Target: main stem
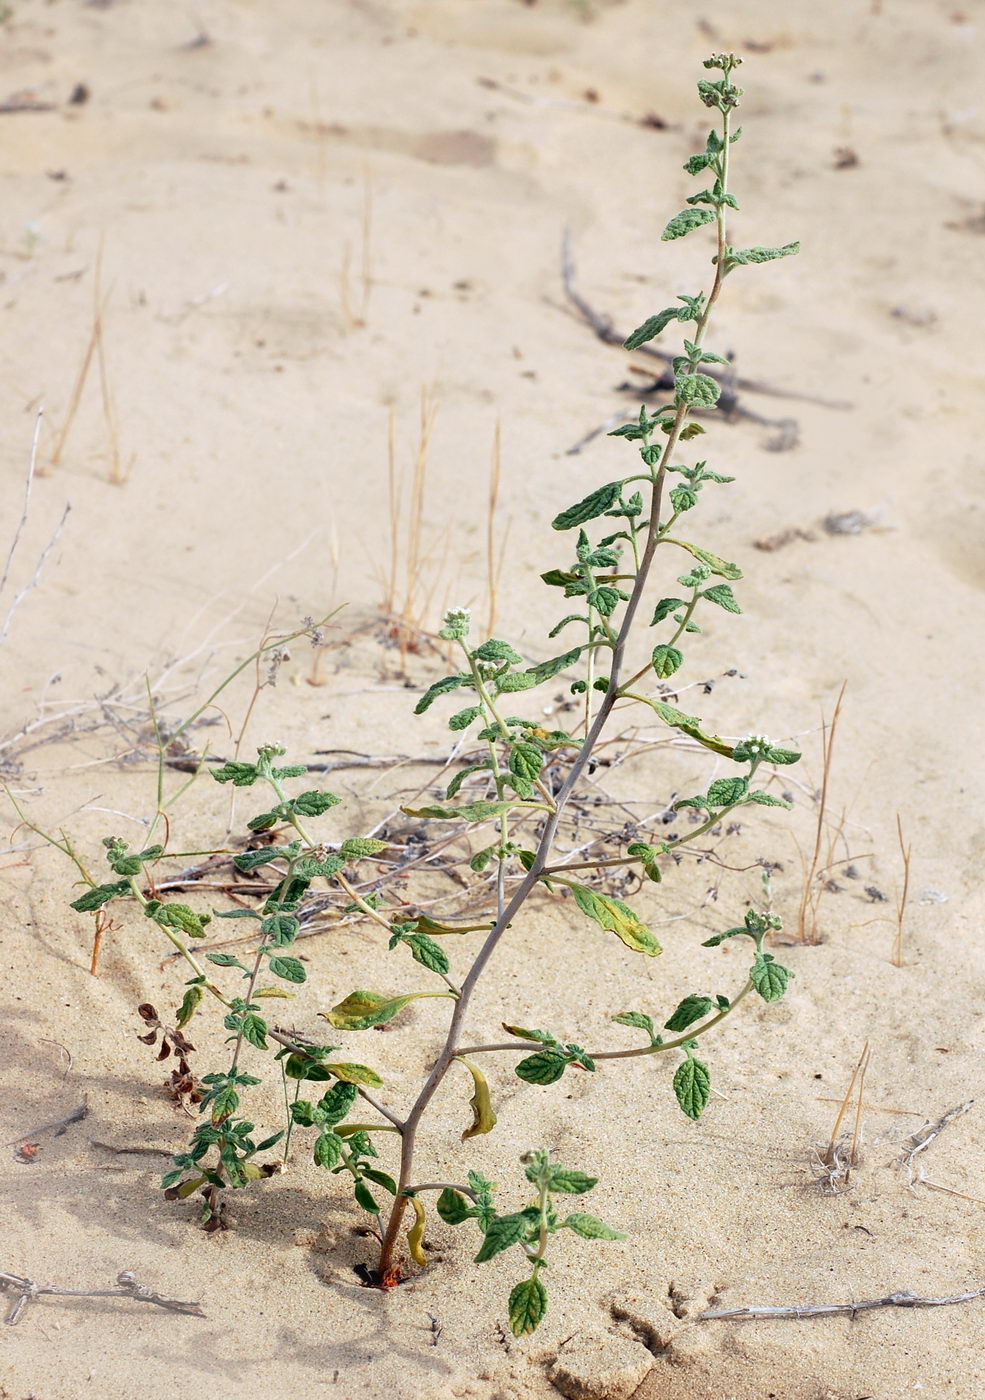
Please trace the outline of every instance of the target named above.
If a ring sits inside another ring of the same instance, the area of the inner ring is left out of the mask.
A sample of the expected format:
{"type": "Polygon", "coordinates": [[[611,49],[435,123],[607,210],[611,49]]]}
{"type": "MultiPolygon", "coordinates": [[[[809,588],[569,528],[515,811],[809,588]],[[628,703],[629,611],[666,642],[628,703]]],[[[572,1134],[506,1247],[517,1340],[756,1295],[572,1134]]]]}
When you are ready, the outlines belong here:
{"type": "MultiPolygon", "coordinates": [[[[666,473],[689,413],[689,404],[680,401],[657,468],[651,471],[651,507],[645,545],[635,581],[613,648],[608,685],[598,711],[566,779],[555,798],[556,807],[549,815],[532,864],[508,903],[501,909],[460,990],[444,1045],[418,1097],[403,1123],[398,1189],[383,1238],[378,1271],[381,1279],[392,1275],[395,1251],[407,1200],[405,1193],[413,1181],[413,1166],[418,1124],[457,1053],[473,992],[497,946],[545,870],[564,808],[593,752],[619,694],[619,685],[628,641],[645,590],[655,551],[661,537],[660,516],[666,473]]],[[[724,205],[717,206],[718,249],[714,281],[695,333],[694,344],[702,346],[711,311],[719,296],[725,273],[726,233],[724,205]]],[[[723,112],[722,185],[727,188],[730,135],[730,112],[723,112]]]]}

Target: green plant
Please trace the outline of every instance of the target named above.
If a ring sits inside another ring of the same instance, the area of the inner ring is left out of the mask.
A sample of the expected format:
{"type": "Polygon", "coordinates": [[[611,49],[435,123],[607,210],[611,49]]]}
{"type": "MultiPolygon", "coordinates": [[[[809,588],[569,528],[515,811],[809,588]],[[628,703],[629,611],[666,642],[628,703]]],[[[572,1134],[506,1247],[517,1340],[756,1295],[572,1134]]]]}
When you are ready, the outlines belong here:
{"type": "Polygon", "coordinates": [[[450,695],[468,701],[447,721],[453,733],[472,736],[479,754],[455,773],[440,802],[403,810],[419,821],[463,824],[482,835],[470,867],[494,876],[489,907],[466,922],[437,921],[403,902],[387,905],[383,891],[361,894],[356,870],[380,861],[388,843],[370,836],[322,843],[308,826],[340,801],[324,790],[288,791],[290,782],[307,777],[306,765],[284,764],[281,745],[260,747],[255,762],[229,761],[211,771],[216,782],[264,792],[266,801],[248,823],[249,845],[233,857],[238,870],[272,877],[257,908],[231,907],[215,917],[254,921],[257,937],[246,962],[230,952],[195,953],[210,916],[156,896],[151,868],[166,854],[160,844],[134,852],[114,837],[104,842],[113,879],[98,885],[78,866],[90,887],[71,907],[85,912],[128,898],[159,926],[191,969],[175,1027],[181,1031],[207,1003],[220,1005],[231,1047],[228,1068],[202,1076],[201,1123],[163,1183],[172,1198],[202,1192],[207,1226],[221,1225],[221,1191],[257,1180],[273,1168],[256,1160],[297,1129],[312,1129],[316,1164],[350,1180],[356,1201],[370,1215],[381,1251],[370,1280],[384,1289],[399,1282],[402,1234],[412,1261],[424,1265],[425,1199],[437,1190],[437,1215],[452,1226],[474,1221],[481,1231],[480,1263],[508,1249],[520,1251],[530,1271],[510,1294],[510,1323],[517,1336],[533,1331],[548,1305],[542,1274],[550,1240],[563,1229],[590,1241],[621,1237],[589,1213],[559,1214],[556,1199],[589,1191],[595,1178],[555,1164],[545,1150],[528,1154],[524,1167],[535,1198],[511,1213],[498,1212],[491,1182],[473,1170],[465,1183],[421,1182],[415,1169],[419,1138],[428,1105],[453,1066],[462,1066],[473,1090],[464,1140],[492,1131],[496,1118],[488,1083],[477,1061],[489,1053],[513,1054],[519,1078],[548,1087],[570,1070],[595,1073],[611,1061],[669,1055],[677,1061],[671,1086],[683,1113],[697,1120],[710,1096],[710,1071],[698,1054],[699,1042],[753,993],[770,1003],[782,997],[791,975],[764,946],[780,921],[767,904],[705,942],[746,937],[754,947],[747,977],[730,995],[693,993],[659,1017],[638,1009],[618,1011],[611,1020],[642,1037],[637,1045],[588,1051],[559,1032],[504,1023],[507,1041],[464,1044],[470,998],[496,950],[534,892],[567,901],[637,955],[656,957],[661,945],[628,902],[606,893],[598,877],[619,866],[658,883],[682,846],[716,827],[740,807],[789,805],[756,781],[763,769],[794,763],[800,756],[760,735],[726,740],[668,700],[665,682],[684,666],[684,646],[709,608],[739,613],[733,587],[741,568],[678,534],[679,523],[730,478],[676,454],[706,430],[693,414],[714,409],[720,385],[708,369],[726,362],[705,345],[712,311],[732,271],[796,253],[798,246],[737,248],[729,242],[725,218],[738,204],[728,185],[733,114],[742,92],[732,81],[737,58],[729,54],[709,58],[698,93],[720,122],[685,169],[709,182],[663,230],[668,242],[708,225],[715,238],[711,287],[651,316],[625,343],[633,349],[675,324],[693,327],[675,361],[675,397],[612,433],[637,445],[640,464],[556,515],[553,528],[574,535],[573,558],[541,575],[575,607],[549,634],[576,627],[577,641],[549,660],[530,665],[510,644],[493,637],[474,642],[467,610],[450,611],[441,634],[462,659],[459,669],[430,685],[415,707],[419,714],[450,695]],[[323,1015],[340,1039],[389,1023],[416,998],[447,999],[450,1013],[445,1041],[409,1110],[398,1113],[380,1098],[381,1076],[340,1049],[270,1025],[265,999],[288,995],[306,979],[304,963],[291,952],[310,890],[317,881],[333,890],[344,913],[364,916],[381,929],[391,952],[407,954],[433,982],[397,992],[355,989],[323,1015]],[[688,834],[661,842],[629,841],[619,857],[552,863],[559,823],[618,703],[643,705],[665,726],[735,765],[737,771],[675,804],[698,814],[688,834]],[[260,1142],[241,1110],[241,1094],[260,1081],[242,1068],[247,1049],[276,1057],[283,1075],[287,1125],[260,1142]],[[511,712],[517,696],[574,669],[580,733],[554,730],[511,712]],[[636,636],[658,549],[661,558],[690,557],[667,597],[657,593],[649,625],[658,629],[647,663],[625,678],[630,640],[636,636]],[[483,935],[461,978],[442,940],[456,934],[456,949],[483,935]],[[397,1175],[381,1169],[379,1150],[390,1136],[399,1140],[397,1175]],[[318,1099],[300,1097],[305,1084],[326,1086],[318,1099]],[[481,795],[459,800],[464,783],[481,795]]]}

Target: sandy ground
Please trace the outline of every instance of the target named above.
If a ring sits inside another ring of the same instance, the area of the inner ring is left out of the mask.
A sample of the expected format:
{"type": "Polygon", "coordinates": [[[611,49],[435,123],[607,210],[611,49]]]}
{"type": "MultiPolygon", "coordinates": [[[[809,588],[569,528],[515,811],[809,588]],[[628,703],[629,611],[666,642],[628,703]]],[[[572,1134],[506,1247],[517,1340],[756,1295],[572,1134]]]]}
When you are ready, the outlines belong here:
{"type": "MultiPolygon", "coordinates": [[[[738,148],[743,243],[804,240],[802,257],[732,280],[718,326],[742,373],[800,397],[742,394],[753,413],[798,420],[798,444],[778,453],[771,427],[748,420],[714,429],[712,463],[740,480],[704,517],[701,539],[744,564],[743,619],[710,628],[692,680],[740,668],[701,703],[709,725],[731,735],[761,729],[804,745],[793,817],[749,823],[727,860],[777,859],[776,904],[794,924],[821,766],[818,718],[848,681],[831,796],[860,875],[824,898],[818,946],[782,950],[797,979],[781,1007],[752,1009],[706,1047],[720,1093],[698,1126],[680,1117],[662,1068],[639,1065],[540,1090],[490,1066],[500,1125],[462,1147],[465,1092],[448,1080],[421,1151],[431,1177],[479,1166],[520,1205],[519,1153],[539,1143],[601,1178],[593,1207],[630,1237],[601,1247],[571,1240],[551,1272],[552,1310],[534,1339],[507,1342],[498,1328],[514,1263],[470,1264],[473,1242],[434,1222],[432,1267],[389,1297],[358,1287],[359,1213],[305,1160],[233,1202],[234,1229],[210,1238],[155,1189],[162,1158],[117,1155],[100,1144],[178,1150],[190,1125],[159,1087],[164,1070],[135,1036],[137,1002],[174,1007],[184,980],[144,920],[130,918],[106,941],[98,980],[88,976],[91,919],[68,911],[71,867],[4,818],[3,1141],[88,1101],[90,1115],[22,1161],[4,1147],[3,1269],[68,1286],[101,1286],[125,1268],[170,1296],[202,1299],[206,1321],[111,1303],[39,1301],[0,1340],[0,1394],[15,1400],[147,1400],[192,1393],[503,1400],[554,1395],[651,1400],[969,1400],[982,1394],[981,1303],[796,1322],[694,1323],[701,1308],[959,1292],[985,1283],[977,1108],[955,1121],[921,1159],[935,1191],[892,1167],[906,1133],[974,1095],[981,1064],[980,722],[982,585],[978,337],[983,221],[979,6],[950,0],[713,5],[432,0],[427,4],[206,0],[196,7],[14,0],[0,28],[0,103],[24,93],[46,110],[0,111],[3,538],[16,530],[37,405],[46,407],[30,513],[0,611],[27,585],[67,503],[73,508],[0,648],[6,779],[35,822],[67,830],[90,856],[108,830],[133,838],[155,798],[148,763],[109,761],[147,737],[144,673],[174,714],[186,713],[264,630],[342,604],[316,689],[309,654],[297,649],[255,707],[247,740],[281,737],[301,759],[330,747],[422,758],[448,746],[440,716],[409,723],[415,689],[441,673],[427,647],[402,659],[377,622],[388,569],[387,432],[392,409],[398,474],[409,493],[424,389],[434,407],[414,614],[431,629],[446,602],[486,607],[486,497],[494,429],[503,425],[499,528],[510,527],[497,630],[542,657],[555,603],[531,582],[559,557],[551,514],[626,467],[626,447],[601,437],[575,457],[563,449],[618,410],[631,356],[602,345],[565,305],[559,267],[561,229],[571,227],[581,290],[627,330],[690,282],[706,249],[655,240],[691,185],[679,167],[706,124],[692,97],[701,57],[716,47],[744,51],[748,140],[738,148]],[[822,1196],[808,1167],[866,1040],[871,1048],[863,1163],[846,1195],[822,1196]],[[896,812],[914,846],[902,969],[890,962],[901,867],[896,812]],[[102,333],[74,416],[71,399],[100,304],[102,333]],[[859,533],[829,535],[820,520],[856,510],[866,518],[859,533]],[[110,692],[131,704],[116,731],[93,699],[110,692]]],[[[697,946],[756,893],[757,875],[693,865],[640,897],[668,952],[647,966],[540,901],[492,968],[472,1015],[485,1035],[503,1019],[560,1025],[585,1044],[623,1004],[669,1005],[737,956],[697,946]]],[[[310,980],[298,1023],[378,973],[378,941],[363,928],[304,944],[310,980]]],[[[394,1034],[353,1037],[401,1102],[440,1040],[442,1003],[420,1003],[394,1034]]],[[[348,804],[325,819],[328,838],[365,830],[434,773],[415,765],[332,777],[348,804]]],[[[667,749],[622,774],[620,794],[660,805],[708,765],[667,749]]],[[[228,798],[201,783],[175,809],[172,839],[186,851],[222,838],[228,798]]],[[[223,704],[235,732],[252,694],[248,676],[223,704]]],[[[194,1034],[202,1069],[219,1038],[204,1027],[194,1034]]]]}

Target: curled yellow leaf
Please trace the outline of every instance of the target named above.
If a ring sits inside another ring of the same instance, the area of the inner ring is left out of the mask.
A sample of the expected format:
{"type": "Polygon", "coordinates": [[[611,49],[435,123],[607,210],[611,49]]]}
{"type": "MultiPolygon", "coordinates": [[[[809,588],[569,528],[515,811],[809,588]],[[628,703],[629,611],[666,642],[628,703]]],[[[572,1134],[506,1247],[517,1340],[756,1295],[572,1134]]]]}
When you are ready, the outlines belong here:
{"type": "Polygon", "coordinates": [[[475,1065],[461,1057],[457,1057],[470,1072],[474,1083],[474,1093],[469,1103],[473,1111],[473,1122],[462,1134],[462,1140],[491,1132],[497,1121],[497,1117],[492,1107],[489,1087],[484,1075],[475,1065]]]}
{"type": "Polygon", "coordinates": [[[415,1263],[422,1267],[427,1267],[428,1260],[422,1246],[422,1242],[425,1228],[425,1211],[423,1206],[417,1198],[412,1196],[408,1198],[415,1214],[415,1220],[407,1235],[410,1253],[415,1263]]]}

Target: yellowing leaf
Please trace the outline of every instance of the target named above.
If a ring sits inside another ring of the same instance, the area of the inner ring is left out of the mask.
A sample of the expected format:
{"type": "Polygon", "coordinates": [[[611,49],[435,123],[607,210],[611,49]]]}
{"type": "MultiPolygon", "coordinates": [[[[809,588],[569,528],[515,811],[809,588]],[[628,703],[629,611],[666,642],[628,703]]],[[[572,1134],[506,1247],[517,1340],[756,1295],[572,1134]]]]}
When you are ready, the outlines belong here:
{"type": "Polygon", "coordinates": [[[363,1065],[346,1062],[329,1062],[325,1067],[340,1080],[349,1083],[374,1088],[382,1087],[383,1082],[381,1076],[373,1070],[363,1065]]]}
{"type": "Polygon", "coordinates": [[[641,921],[629,905],[618,899],[604,895],[588,887],[571,884],[577,906],[604,929],[613,932],[632,950],[650,956],[655,956],[663,952],[660,943],[641,921]]]}
{"type": "Polygon", "coordinates": [[[416,1197],[409,1197],[415,1216],[415,1221],[408,1232],[407,1238],[410,1253],[415,1263],[422,1267],[427,1267],[428,1260],[422,1246],[422,1241],[425,1228],[425,1213],[423,1205],[416,1197]]]}
{"type": "Polygon", "coordinates": [[[462,1057],[457,1057],[472,1075],[475,1091],[470,1101],[473,1112],[473,1124],[461,1133],[463,1141],[477,1135],[489,1133],[496,1125],[497,1117],[492,1107],[488,1083],[483,1073],[474,1065],[462,1057]]]}
{"type": "Polygon", "coordinates": [[[391,996],[358,989],[352,993],[329,1012],[318,1013],[337,1029],[360,1030],[387,1023],[415,999],[433,996],[451,996],[450,992],[428,993],[414,993],[391,996]]]}

